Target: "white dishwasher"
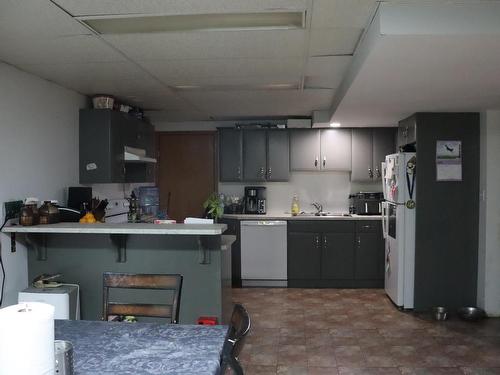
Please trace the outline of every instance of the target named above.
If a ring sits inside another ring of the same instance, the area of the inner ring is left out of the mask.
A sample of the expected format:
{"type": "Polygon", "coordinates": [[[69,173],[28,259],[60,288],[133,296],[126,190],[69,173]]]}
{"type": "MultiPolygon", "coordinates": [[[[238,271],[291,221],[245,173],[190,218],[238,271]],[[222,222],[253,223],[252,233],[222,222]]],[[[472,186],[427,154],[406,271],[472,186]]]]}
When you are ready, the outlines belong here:
{"type": "Polygon", "coordinates": [[[287,221],[241,221],[241,264],[242,286],[287,287],[287,221]]]}

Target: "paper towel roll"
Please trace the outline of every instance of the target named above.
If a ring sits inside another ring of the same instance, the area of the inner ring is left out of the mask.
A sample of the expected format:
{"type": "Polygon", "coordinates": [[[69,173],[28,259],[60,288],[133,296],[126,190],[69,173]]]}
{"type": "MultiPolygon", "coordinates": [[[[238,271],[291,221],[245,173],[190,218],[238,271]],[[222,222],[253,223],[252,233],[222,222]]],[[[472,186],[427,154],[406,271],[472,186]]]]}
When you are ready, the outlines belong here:
{"type": "Polygon", "coordinates": [[[0,309],[0,375],[54,375],[54,307],[48,304],[35,302],[27,302],[0,309]]]}

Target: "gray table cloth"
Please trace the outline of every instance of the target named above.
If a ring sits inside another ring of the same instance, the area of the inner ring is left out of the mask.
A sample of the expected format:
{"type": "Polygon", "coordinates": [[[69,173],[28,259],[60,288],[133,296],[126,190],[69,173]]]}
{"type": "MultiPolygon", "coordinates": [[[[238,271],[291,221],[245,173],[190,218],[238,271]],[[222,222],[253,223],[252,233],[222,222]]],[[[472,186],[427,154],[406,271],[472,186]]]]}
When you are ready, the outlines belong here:
{"type": "Polygon", "coordinates": [[[219,360],[228,326],[177,325],[173,324],[139,323],[55,320],[55,338],[59,340],[68,340],[74,345],[74,367],[76,375],[108,375],[115,374],[125,375],[132,374],[136,375],[147,374],[157,375],[170,374],[218,374],[220,367],[219,360]]]}

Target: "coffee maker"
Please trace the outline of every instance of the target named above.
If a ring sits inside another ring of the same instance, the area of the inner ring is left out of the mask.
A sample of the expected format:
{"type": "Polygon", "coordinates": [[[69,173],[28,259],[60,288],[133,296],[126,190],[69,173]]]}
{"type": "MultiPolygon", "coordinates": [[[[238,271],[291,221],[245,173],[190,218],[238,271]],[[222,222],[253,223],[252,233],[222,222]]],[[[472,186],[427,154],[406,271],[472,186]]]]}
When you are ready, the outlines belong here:
{"type": "Polygon", "coordinates": [[[256,187],[248,186],[244,188],[245,192],[245,198],[244,202],[245,210],[245,214],[266,214],[266,187],[256,187]]]}

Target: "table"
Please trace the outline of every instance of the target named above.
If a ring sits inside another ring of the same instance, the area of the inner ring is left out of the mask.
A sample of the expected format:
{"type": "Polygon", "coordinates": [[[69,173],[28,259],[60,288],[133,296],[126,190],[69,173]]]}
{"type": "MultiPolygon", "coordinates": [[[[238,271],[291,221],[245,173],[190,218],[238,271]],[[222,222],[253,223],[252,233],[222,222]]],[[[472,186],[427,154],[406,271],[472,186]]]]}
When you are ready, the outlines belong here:
{"type": "Polygon", "coordinates": [[[200,374],[218,374],[220,367],[220,356],[228,326],[177,325],[172,324],[87,321],[55,320],[55,339],[70,341],[74,347],[74,363],[75,375],[129,375],[200,374]]]}

